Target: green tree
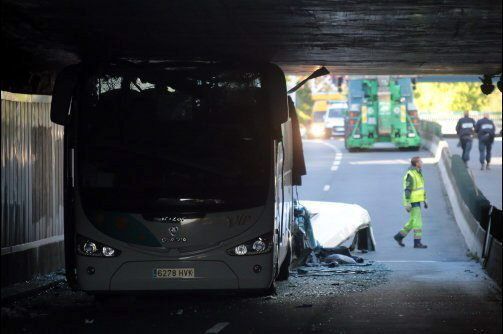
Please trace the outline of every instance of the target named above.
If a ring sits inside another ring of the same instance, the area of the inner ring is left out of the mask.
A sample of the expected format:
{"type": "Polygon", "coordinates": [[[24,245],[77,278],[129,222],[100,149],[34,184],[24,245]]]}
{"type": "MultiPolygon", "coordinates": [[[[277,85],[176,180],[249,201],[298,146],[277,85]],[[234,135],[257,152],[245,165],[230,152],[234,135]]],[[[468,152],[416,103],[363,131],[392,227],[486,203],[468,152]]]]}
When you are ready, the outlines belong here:
{"type": "Polygon", "coordinates": [[[311,88],[310,90],[309,85],[308,86],[307,84],[302,87],[296,92],[296,108],[304,113],[304,114],[311,115],[312,108],[313,104],[311,88]]]}
{"type": "Polygon", "coordinates": [[[418,83],[417,88],[414,95],[416,104],[419,110],[432,112],[455,111],[502,111],[502,94],[497,90],[489,95],[484,95],[480,90],[480,84],[469,82],[459,82],[455,83],[418,83]]]}

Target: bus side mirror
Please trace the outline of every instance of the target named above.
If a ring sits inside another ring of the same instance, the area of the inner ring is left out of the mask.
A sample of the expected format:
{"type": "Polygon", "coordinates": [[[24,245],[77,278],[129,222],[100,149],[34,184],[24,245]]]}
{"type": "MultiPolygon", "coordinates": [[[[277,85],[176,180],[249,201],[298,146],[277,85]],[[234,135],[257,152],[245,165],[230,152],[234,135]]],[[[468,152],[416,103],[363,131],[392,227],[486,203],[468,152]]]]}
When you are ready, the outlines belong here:
{"type": "Polygon", "coordinates": [[[288,111],[288,101],[286,83],[285,77],[283,71],[277,66],[271,64],[267,71],[265,75],[265,80],[264,85],[269,95],[269,101],[270,110],[272,113],[272,121],[274,126],[278,126],[288,121],[289,114],[288,111]]]}
{"type": "Polygon", "coordinates": [[[60,125],[64,125],[70,110],[71,103],[75,90],[77,84],[80,66],[78,65],[70,65],[62,70],[57,76],[53,89],[51,107],[50,113],[51,121],[60,125]]]}

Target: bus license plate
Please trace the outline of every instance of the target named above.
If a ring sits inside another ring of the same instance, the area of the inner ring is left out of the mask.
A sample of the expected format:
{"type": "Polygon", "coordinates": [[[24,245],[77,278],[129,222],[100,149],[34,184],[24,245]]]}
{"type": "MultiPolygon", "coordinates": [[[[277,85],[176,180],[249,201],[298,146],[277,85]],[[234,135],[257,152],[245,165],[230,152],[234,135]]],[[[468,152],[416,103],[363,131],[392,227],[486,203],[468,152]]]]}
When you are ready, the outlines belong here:
{"type": "Polygon", "coordinates": [[[157,268],[153,270],[153,277],[156,278],[193,278],[195,277],[194,272],[194,268],[157,268]]]}

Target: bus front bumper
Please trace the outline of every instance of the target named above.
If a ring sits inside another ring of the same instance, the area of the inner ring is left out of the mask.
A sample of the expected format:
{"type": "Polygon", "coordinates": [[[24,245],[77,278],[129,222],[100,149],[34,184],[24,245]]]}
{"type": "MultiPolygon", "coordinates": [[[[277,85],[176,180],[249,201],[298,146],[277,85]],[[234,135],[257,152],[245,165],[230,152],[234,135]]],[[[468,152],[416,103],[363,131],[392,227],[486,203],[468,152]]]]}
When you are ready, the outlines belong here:
{"type": "Polygon", "coordinates": [[[129,261],[114,266],[105,259],[100,260],[81,257],[78,262],[77,271],[79,287],[85,291],[103,292],[124,291],[159,291],[182,290],[217,290],[266,289],[271,285],[273,277],[272,258],[272,254],[264,254],[259,256],[229,257],[227,261],[209,260],[167,260],[145,261],[129,261]],[[175,277],[157,278],[153,272],[158,269],[178,269],[193,270],[193,277],[175,277]],[[261,267],[257,273],[257,266],[261,267]]]}

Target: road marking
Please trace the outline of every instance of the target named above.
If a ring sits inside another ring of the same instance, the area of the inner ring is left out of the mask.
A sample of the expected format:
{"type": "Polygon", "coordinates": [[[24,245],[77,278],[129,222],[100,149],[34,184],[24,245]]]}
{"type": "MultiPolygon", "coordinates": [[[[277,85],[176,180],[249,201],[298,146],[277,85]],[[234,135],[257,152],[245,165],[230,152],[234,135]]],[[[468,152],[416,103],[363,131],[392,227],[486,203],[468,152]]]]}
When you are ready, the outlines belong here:
{"type": "Polygon", "coordinates": [[[337,147],[331,144],[326,142],[320,142],[322,141],[318,142],[319,143],[329,147],[333,149],[336,154],[340,152],[339,151],[337,147]]]}
{"type": "MultiPolygon", "coordinates": [[[[324,145],[330,147],[335,153],[335,157],[333,163],[331,167],[331,171],[337,171],[338,168],[341,163],[342,157],[343,155],[337,147],[329,143],[321,141],[322,140],[314,140],[310,141],[306,141],[308,142],[312,142],[324,145]]],[[[330,187],[326,190],[325,189],[327,187],[326,185],[324,189],[326,192],[330,187]]]]}
{"type": "Polygon", "coordinates": [[[323,189],[323,191],[329,191],[330,187],[330,185],[325,185],[323,189]]]}
{"type": "Polygon", "coordinates": [[[216,334],[220,332],[222,330],[229,325],[229,322],[221,322],[214,325],[214,326],[208,329],[205,333],[206,334],[216,334]]]}

